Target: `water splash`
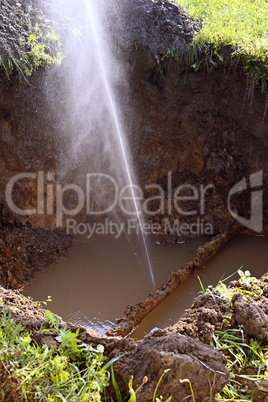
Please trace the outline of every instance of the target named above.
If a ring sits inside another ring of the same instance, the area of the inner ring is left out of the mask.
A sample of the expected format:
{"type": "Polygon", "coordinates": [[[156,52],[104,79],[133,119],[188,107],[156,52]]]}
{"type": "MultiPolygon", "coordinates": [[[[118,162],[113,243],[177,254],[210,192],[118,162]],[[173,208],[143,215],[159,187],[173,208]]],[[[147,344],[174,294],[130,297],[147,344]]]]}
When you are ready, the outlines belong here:
{"type": "Polygon", "coordinates": [[[140,209],[135,196],[133,185],[134,184],[131,172],[131,168],[128,161],[127,156],[127,149],[126,149],[123,137],[124,137],[124,132],[120,125],[117,109],[115,100],[114,99],[113,92],[108,80],[108,74],[103,60],[101,48],[99,32],[98,32],[96,24],[97,19],[96,19],[94,11],[94,7],[92,7],[92,2],[88,1],[86,2],[89,19],[90,24],[92,28],[93,39],[96,46],[97,58],[100,68],[103,80],[103,84],[104,90],[107,96],[107,100],[111,113],[112,118],[114,123],[115,134],[118,138],[123,160],[123,163],[129,184],[138,221],[143,244],[147,263],[149,269],[150,279],[152,284],[155,289],[156,286],[152,267],[147,243],[142,227],[144,222],[141,214],[140,209]]]}
{"type": "MultiPolygon", "coordinates": [[[[73,0],[68,0],[63,6],[66,12],[66,3],[69,8],[70,17],[76,21],[82,32],[78,41],[74,43],[73,38],[67,39],[72,62],[68,67],[67,75],[72,83],[71,96],[73,100],[70,104],[70,116],[74,116],[72,123],[73,127],[78,132],[72,147],[73,154],[71,157],[81,163],[81,152],[88,142],[91,150],[90,163],[91,168],[115,174],[117,180],[129,185],[132,201],[132,208],[140,229],[141,245],[147,269],[146,273],[153,287],[156,286],[146,238],[142,228],[144,221],[134,190],[135,175],[132,168],[131,159],[125,134],[121,121],[121,113],[115,96],[114,87],[123,84],[122,80],[121,67],[115,58],[109,46],[109,39],[104,28],[105,21],[98,11],[100,10],[103,15],[111,5],[104,1],[84,0],[79,3],[79,9],[73,0]]],[[[105,197],[100,187],[94,192],[99,194],[98,202],[102,203],[105,197]]]]}

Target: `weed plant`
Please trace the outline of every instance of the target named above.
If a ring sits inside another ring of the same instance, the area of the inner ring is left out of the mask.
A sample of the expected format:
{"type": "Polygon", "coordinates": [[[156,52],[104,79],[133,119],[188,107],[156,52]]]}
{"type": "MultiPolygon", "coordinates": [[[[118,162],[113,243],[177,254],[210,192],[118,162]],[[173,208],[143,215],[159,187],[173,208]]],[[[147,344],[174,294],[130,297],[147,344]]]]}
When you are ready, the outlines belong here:
{"type": "Polygon", "coordinates": [[[63,56],[60,50],[62,45],[60,41],[60,37],[52,30],[47,29],[46,31],[42,30],[37,23],[33,26],[29,19],[29,26],[30,34],[28,40],[28,46],[29,50],[25,52],[19,57],[13,54],[9,54],[9,56],[5,61],[0,55],[0,67],[7,77],[8,79],[13,73],[17,73],[21,82],[29,83],[28,79],[37,68],[41,66],[46,67],[53,65],[60,66],[63,56]]]}
{"type": "MultiPolygon", "coordinates": [[[[223,352],[227,359],[227,365],[230,375],[230,382],[226,385],[221,393],[216,396],[216,401],[252,401],[252,392],[247,386],[247,381],[253,382],[256,389],[261,389],[268,393],[268,389],[262,389],[262,380],[268,381],[268,347],[256,339],[247,337],[244,332],[243,326],[231,327],[231,316],[224,315],[222,323],[222,328],[214,332],[212,341],[212,345],[219,351],[223,352]],[[223,330],[223,323],[225,328],[227,322],[227,328],[223,330]],[[255,374],[246,374],[250,371],[255,374]]],[[[240,277],[238,281],[234,282],[232,286],[227,287],[224,282],[231,277],[219,281],[214,290],[210,285],[206,290],[199,277],[200,284],[202,289],[202,293],[210,296],[220,309],[224,306],[224,310],[228,307],[230,311],[234,311],[231,302],[233,295],[238,293],[251,302],[258,300],[262,293],[261,283],[247,271],[243,272],[241,269],[237,271],[240,277]]]]}
{"type": "MultiPolygon", "coordinates": [[[[7,375],[18,383],[16,391],[21,400],[29,401],[33,400],[53,402],[64,401],[70,402],[85,401],[101,401],[101,394],[108,383],[109,377],[107,370],[112,361],[104,366],[103,347],[100,345],[96,348],[84,343],[77,339],[78,331],[74,333],[64,328],[59,329],[58,322],[48,310],[47,317],[51,323],[52,331],[57,334],[58,347],[54,346],[49,348],[47,345],[37,346],[29,333],[23,331],[21,324],[16,324],[12,318],[3,310],[0,325],[0,358],[1,368],[0,373],[3,378],[7,375]]],[[[1,383],[1,397],[4,402],[7,389],[1,383]]],[[[51,330],[42,330],[46,332],[51,330]]]]}
{"type": "MultiPolygon", "coordinates": [[[[45,345],[37,346],[30,333],[23,331],[21,324],[16,324],[10,315],[3,308],[0,323],[0,401],[13,400],[34,401],[53,402],[89,402],[114,401],[111,397],[105,395],[105,389],[108,385],[110,378],[109,368],[111,365],[112,381],[118,401],[136,402],[138,390],[149,380],[145,376],[143,382],[135,391],[132,377],[129,382],[129,395],[122,397],[116,382],[112,364],[122,356],[114,358],[104,365],[105,358],[103,354],[104,348],[101,344],[94,348],[88,344],[83,343],[78,338],[79,329],[74,333],[65,328],[60,328],[59,322],[48,309],[46,313],[46,317],[49,324],[49,329],[43,328],[41,333],[55,336],[57,343],[49,347],[45,345]],[[17,385],[12,388],[10,384],[17,385]]],[[[158,387],[164,375],[169,370],[165,370],[159,380],[154,393],[152,402],[164,401],[162,397],[157,397],[158,387]]],[[[173,397],[169,397],[166,402],[170,401],[173,397]]]]}

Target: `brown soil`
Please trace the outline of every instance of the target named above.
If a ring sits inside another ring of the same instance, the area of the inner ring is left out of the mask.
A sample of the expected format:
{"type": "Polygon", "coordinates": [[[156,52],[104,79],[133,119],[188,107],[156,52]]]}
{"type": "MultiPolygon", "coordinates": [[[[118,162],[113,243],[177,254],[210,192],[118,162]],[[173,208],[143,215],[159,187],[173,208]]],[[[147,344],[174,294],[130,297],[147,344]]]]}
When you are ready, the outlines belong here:
{"type": "MultiPolygon", "coordinates": [[[[103,345],[108,359],[124,354],[114,365],[115,376],[122,393],[128,393],[128,380],[133,375],[134,386],[138,387],[146,375],[149,379],[138,395],[138,401],[143,402],[152,400],[152,394],[163,370],[170,368],[158,391],[166,398],[172,394],[174,402],[178,402],[185,398],[190,398],[189,384],[181,384],[179,380],[185,378],[190,379],[195,395],[196,401],[213,401],[215,393],[220,392],[229,379],[225,357],[214,349],[210,344],[214,331],[219,329],[234,328],[243,325],[246,341],[253,337],[259,339],[263,344],[267,345],[268,299],[268,273],[259,280],[257,284],[262,290],[262,295],[250,301],[236,292],[233,297],[232,302],[228,304],[221,298],[219,293],[214,292],[214,298],[210,294],[201,292],[175,326],[156,331],[146,336],[144,340],[137,342],[128,338],[102,336],[89,329],[69,323],[65,323],[58,317],[60,321],[60,326],[66,326],[73,331],[79,330],[79,337],[83,342],[90,343],[95,347],[99,344],[103,345]]],[[[44,344],[51,345],[56,344],[55,334],[42,332],[42,328],[49,328],[49,324],[45,320],[45,310],[33,303],[16,291],[7,290],[0,287],[0,294],[1,306],[5,306],[15,319],[21,322],[24,330],[29,331],[37,344],[44,344]]],[[[258,384],[251,382],[246,384],[252,392],[252,401],[266,401],[268,397],[268,383],[264,380],[258,384]]],[[[241,285],[237,282],[232,282],[229,286],[233,288],[238,286],[242,289],[256,293],[253,285],[241,285]]],[[[256,370],[251,370],[251,374],[256,374],[256,370]]]]}
{"type": "Polygon", "coordinates": [[[19,402],[21,401],[16,390],[19,385],[19,381],[11,376],[8,372],[7,368],[3,365],[1,363],[0,368],[0,376],[1,380],[0,389],[0,394],[4,393],[6,401],[19,402]]]}
{"type": "Polygon", "coordinates": [[[72,237],[57,229],[52,230],[48,230],[41,228],[33,228],[30,222],[24,225],[11,213],[9,209],[0,203],[0,284],[6,288],[19,289],[30,281],[34,274],[47,268],[58,259],[61,255],[65,255],[72,243],[72,237]]]}
{"type": "MultiPolygon", "coordinates": [[[[180,401],[184,398],[189,396],[189,386],[178,381],[185,376],[190,379],[196,396],[196,401],[203,401],[206,396],[220,391],[228,381],[229,377],[226,367],[226,360],[222,354],[216,351],[210,346],[184,335],[176,334],[168,334],[156,340],[148,338],[137,343],[133,340],[119,337],[112,337],[102,336],[91,330],[80,326],[75,326],[70,323],[64,323],[59,316],[60,327],[66,326],[74,332],[79,328],[78,338],[84,342],[95,346],[102,344],[105,349],[105,355],[110,359],[124,354],[114,366],[115,377],[122,395],[127,395],[129,378],[133,375],[134,388],[141,384],[144,377],[148,376],[148,381],[137,395],[137,401],[151,401],[155,388],[164,369],[169,368],[171,369],[162,382],[159,391],[166,400],[172,390],[173,401],[180,401]]],[[[21,323],[24,330],[30,332],[34,341],[39,345],[45,344],[49,346],[57,344],[54,331],[43,333],[43,328],[49,328],[49,324],[45,320],[45,310],[41,307],[36,305],[16,291],[7,290],[0,287],[0,297],[1,303],[14,318],[21,323]]],[[[110,388],[107,393],[113,394],[114,389],[110,388]]],[[[0,382],[5,380],[6,372],[4,378],[0,378],[0,382]]]]}
{"type": "MultiPolygon", "coordinates": [[[[268,330],[268,274],[265,274],[257,283],[250,285],[246,284],[242,284],[237,281],[231,282],[229,286],[231,288],[237,287],[248,292],[252,292],[253,296],[251,300],[248,300],[239,293],[235,293],[230,304],[226,303],[226,299],[223,299],[220,293],[213,291],[213,296],[207,292],[200,292],[200,295],[196,298],[191,306],[174,326],[163,329],[160,329],[147,336],[150,338],[155,338],[162,337],[170,333],[176,333],[189,336],[207,344],[211,343],[213,336],[215,330],[224,330],[232,328],[236,329],[242,326],[245,334],[245,343],[250,344],[250,338],[256,338],[264,345],[268,344],[267,332],[268,330]],[[261,296],[257,296],[256,289],[258,285],[262,290],[261,296]]],[[[251,391],[252,401],[268,401],[268,380],[255,381],[245,380],[243,382],[251,391]]],[[[252,368],[243,374],[248,374],[257,375],[258,368],[254,369],[252,368]]],[[[232,359],[226,350],[225,355],[232,359]]]]}

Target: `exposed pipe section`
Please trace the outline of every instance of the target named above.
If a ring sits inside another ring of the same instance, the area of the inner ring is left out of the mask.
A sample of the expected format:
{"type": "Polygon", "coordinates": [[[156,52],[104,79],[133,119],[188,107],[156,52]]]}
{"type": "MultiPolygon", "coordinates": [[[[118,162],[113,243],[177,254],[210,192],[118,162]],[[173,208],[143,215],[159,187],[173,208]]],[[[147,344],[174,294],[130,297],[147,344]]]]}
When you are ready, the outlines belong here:
{"type": "Polygon", "coordinates": [[[162,286],[149,294],[147,298],[142,302],[135,305],[128,305],[123,315],[119,318],[116,326],[108,331],[105,335],[112,336],[126,336],[136,327],[140,324],[143,319],[148,315],[189,277],[198,269],[203,267],[209,259],[215,255],[221,247],[227,243],[232,237],[238,233],[239,229],[239,225],[234,225],[227,231],[214,237],[203,246],[199,247],[197,251],[196,256],[181,268],[174,272],[162,286]]]}

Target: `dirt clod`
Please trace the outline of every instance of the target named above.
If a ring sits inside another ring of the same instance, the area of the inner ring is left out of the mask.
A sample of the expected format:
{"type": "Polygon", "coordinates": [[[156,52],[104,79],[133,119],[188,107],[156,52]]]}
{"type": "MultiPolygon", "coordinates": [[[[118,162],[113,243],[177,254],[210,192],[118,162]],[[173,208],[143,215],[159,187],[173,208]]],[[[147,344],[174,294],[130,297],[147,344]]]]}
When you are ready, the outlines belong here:
{"type": "Polygon", "coordinates": [[[244,298],[239,294],[235,294],[232,300],[235,312],[235,319],[238,325],[242,325],[246,334],[251,337],[255,337],[262,341],[267,341],[267,336],[266,334],[268,330],[267,321],[267,317],[261,307],[256,303],[249,301],[244,298]]]}

